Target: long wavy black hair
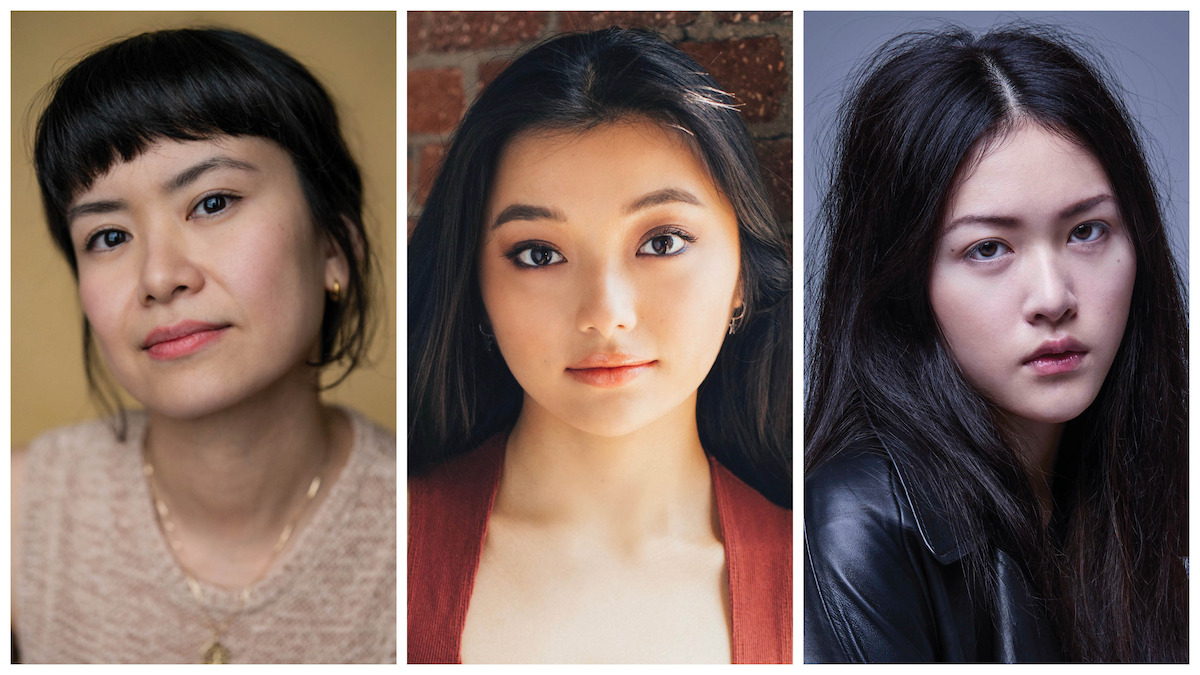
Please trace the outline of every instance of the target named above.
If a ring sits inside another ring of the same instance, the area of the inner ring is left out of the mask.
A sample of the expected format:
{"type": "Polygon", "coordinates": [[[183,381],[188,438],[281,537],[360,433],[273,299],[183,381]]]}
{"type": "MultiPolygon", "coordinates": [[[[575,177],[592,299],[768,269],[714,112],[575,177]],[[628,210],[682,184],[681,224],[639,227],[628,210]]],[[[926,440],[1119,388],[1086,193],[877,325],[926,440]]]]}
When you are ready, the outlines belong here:
{"type": "MultiPolygon", "coordinates": [[[[978,36],[962,30],[909,34],[888,42],[866,65],[841,113],[837,151],[821,223],[827,243],[814,333],[806,340],[805,467],[810,470],[851,444],[894,436],[892,459],[923,478],[937,503],[956,505],[951,525],[962,542],[983,539],[1023,560],[1045,599],[1068,658],[1081,661],[1187,661],[1187,424],[1186,313],[1180,290],[1180,279],[1167,242],[1154,183],[1131,117],[1098,70],[1079,56],[1085,48],[1048,29],[1016,25],[978,36]],[[974,146],[1004,136],[1018,120],[1028,120],[1065,135],[1092,152],[1106,171],[1135,250],[1137,269],[1127,326],[1118,353],[1094,403],[1064,429],[1055,470],[1054,515],[1044,526],[1017,442],[997,423],[996,408],[964,381],[940,333],[928,298],[931,265],[953,179],[974,146]]],[[[976,599],[991,604],[995,587],[982,546],[964,559],[976,599]]]]}
{"type": "Polygon", "coordinates": [[[739,331],[726,338],[713,368],[698,390],[697,421],[703,447],[737,475],[776,503],[791,506],[791,279],[789,238],[772,210],[750,139],[733,97],[689,57],[650,31],[615,28],[554,38],[520,56],[486,88],[461,121],[408,246],[408,458],[410,475],[473,448],[493,434],[512,428],[520,411],[523,393],[502,359],[485,349],[485,338],[477,327],[485,321],[474,252],[479,248],[485,201],[501,151],[517,133],[531,129],[584,129],[637,116],[689,133],[706,168],[737,213],[741,251],[740,274],[746,316],[739,331]]]}
{"type": "MultiPolygon", "coordinates": [[[[224,135],[262,137],[277,143],[293,159],[315,228],[336,243],[348,260],[349,277],[338,302],[327,299],[320,331],[320,353],[315,368],[340,362],[344,369],[329,387],[343,380],[365,356],[370,340],[372,255],[364,225],[361,174],[342,136],[335,104],[316,78],[290,55],[256,37],[226,28],[188,28],[143,33],[102,47],[67,70],[49,86],[50,99],[37,124],[34,150],[36,170],[49,230],[75,277],[79,274],[66,214],[72,201],[115,164],[133,160],[159,140],[205,140],[224,135]]],[[[84,360],[90,391],[101,407],[117,414],[117,435],[124,435],[124,415],[117,394],[99,369],[86,316],[83,322],[84,360]]]]}

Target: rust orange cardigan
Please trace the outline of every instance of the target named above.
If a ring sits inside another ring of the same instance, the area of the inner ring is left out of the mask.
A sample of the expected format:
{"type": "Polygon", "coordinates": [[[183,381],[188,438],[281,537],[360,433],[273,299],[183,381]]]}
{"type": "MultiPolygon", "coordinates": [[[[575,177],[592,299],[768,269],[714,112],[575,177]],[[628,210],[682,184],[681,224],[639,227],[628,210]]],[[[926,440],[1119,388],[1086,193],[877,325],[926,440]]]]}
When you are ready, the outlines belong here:
{"type": "MultiPolygon", "coordinates": [[[[426,475],[409,479],[408,579],[407,586],[408,630],[408,663],[459,663],[462,633],[487,526],[502,469],[506,438],[498,435],[476,450],[436,468],[426,475]]],[[[772,504],[710,457],[710,468],[726,556],[730,600],[732,662],[737,663],[792,663],[792,512],[772,504]]]]}

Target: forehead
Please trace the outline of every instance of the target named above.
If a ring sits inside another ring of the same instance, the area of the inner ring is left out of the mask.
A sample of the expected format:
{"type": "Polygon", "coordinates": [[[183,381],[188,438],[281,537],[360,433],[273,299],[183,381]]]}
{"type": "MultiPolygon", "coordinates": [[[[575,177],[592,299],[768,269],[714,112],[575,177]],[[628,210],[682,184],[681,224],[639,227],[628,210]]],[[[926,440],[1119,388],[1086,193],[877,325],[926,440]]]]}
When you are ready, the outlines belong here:
{"type": "Polygon", "coordinates": [[[631,120],[606,124],[583,131],[530,131],[517,135],[501,152],[488,202],[488,214],[493,215],[511,201],[551,203],[568,211],[615,204],[617,195],[627,195],[670,186],[702,192],[702,199],[720,201],[720,193],[699,156],[690,137],[682,131],[645,120],[631,120]]]}
{"type": "Polygon", "coordinates": [[[1004,135],[982,144],[967,157],[961,175],[957,178],[947,206],[946,222],[974,213],[1002,215],[1033,218],[1045,213],[1058,212],[1065,205],[1103,193],[1111,193],[1111,187],[1105,170],[1093,153],[1066,135],[1033,123],[1021,123],[1004,135]]]}

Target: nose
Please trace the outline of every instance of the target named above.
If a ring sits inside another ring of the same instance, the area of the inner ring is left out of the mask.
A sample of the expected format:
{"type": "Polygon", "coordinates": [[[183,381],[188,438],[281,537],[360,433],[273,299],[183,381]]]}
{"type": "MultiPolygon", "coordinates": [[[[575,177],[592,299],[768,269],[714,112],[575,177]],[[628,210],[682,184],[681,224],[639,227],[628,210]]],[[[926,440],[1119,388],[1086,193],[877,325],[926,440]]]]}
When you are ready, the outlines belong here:
{"type": "Polygon", "coordinates": [[[192,259],[185,233],[172,226],[148,228],[142,234],[140,251],[142,255],[138,289],[140,300],[144,305],[167,302],[181,295],[198,291],[203,287],[204,277],[192,259]]]}
{"type": "Polygon", "coordinates": [[[577,319],[578,329],[584,332],[595,331],[605,338],[612,338],[620,331],[631,331],[636,324],[636,291],[633,281],[626,271],[617,266],[610,266],[589,275],[584,283],[577,319]]]}
{"type": "Polygon", "coordinates": [[[1030,323],[1048,322],[1052,324],[1056,324],[1073,316],[1077,312],[1078,302],[1074,287],[1073,278],[1068,264],[1049,251],[1029,259],[1030,264],[1027,281],[1026,318],[1030,323]]]}

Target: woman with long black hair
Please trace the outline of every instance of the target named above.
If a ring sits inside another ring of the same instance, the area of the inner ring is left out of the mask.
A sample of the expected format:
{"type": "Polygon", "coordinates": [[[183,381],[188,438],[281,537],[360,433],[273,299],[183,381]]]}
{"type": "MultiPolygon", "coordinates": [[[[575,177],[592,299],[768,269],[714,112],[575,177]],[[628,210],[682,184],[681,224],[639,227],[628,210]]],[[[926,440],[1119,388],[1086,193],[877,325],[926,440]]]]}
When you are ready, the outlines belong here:
{"type": "Polygon", "coordinates": [[[744,662],[788,662],[791,657],[790,251],[785,233],[771,212],[747,132],[732,99],[699,65],[657,36],[644,31],[612,29],[555,38],[524,54],[487,87],[462,121],[409,245],[409,440],[408,646],[410,662],[744,662]]]}
{"type": "Polygon", "coordinates": [[[1187,661],[1187,407],[1185,311],[1150,172],[1130,117],[1097,70],[1061,34],[1019,25],[979,35],[960,30],[905,35],[886,44],[868,64],[842,114],[837,158],[823,214],[828,244],[815,335],[811,336],[805,426],[805,661],[1187,661]]]}

